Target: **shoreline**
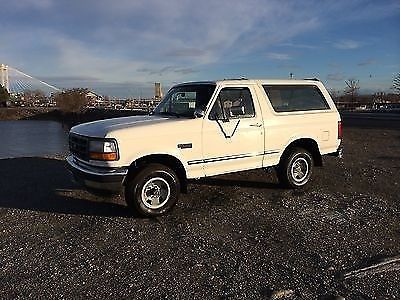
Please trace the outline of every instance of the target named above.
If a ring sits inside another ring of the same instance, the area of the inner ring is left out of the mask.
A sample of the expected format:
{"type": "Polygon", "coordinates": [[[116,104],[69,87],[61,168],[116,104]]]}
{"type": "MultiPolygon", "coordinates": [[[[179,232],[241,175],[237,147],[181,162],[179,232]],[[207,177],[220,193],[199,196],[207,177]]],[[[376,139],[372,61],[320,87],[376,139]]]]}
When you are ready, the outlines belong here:
{"type": "MultiPolygon", "coordinates": [[[[31,120],[54,121],[59,122],[67,126],[71,127],[82,123],[112,118],[143,115],[147,115],[149,112],[142,110],[115,110],[91,108],[79,113],[66,113],[54,108],[43,108],[40,107],[36,108],[0,108],[0,121],[31,120]]],[[[371,110],[355,111],[341,110],[340,113],[343,119],[348,119],[350,116],[356,119],[360,118],[367,119],[385,119],[389,122],[392,118],[397,124],[400,119],[400,111],[369,111],[371,110]]]]}
{"type": "Polygon", "coordinates": [[[145,115],[149,113],[147,111],[131,110],[109,110],[92,108],[80,113],[65,113],[53,108],[0,108],[0,121],[25,120],[33,120],[56,121],[69,126],[73,126],[82,123],[105,119],[111,118],[132,116],[145,115]]]}

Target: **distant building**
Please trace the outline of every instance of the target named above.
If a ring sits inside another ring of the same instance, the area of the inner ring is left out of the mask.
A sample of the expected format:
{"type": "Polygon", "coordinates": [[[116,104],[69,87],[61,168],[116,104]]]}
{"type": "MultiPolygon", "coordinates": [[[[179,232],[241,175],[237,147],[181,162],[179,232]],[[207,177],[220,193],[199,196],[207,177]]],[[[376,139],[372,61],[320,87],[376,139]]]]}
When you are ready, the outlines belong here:
{"type": "Polygon", "coordinates": [[[161,84],[160,82],[156,82],[155,85],[155,98],[156,100],[160,100],[163,96],[162,93],[161,84]]]}
{"type": "Polygon", "coordinates": [[[87,91],[86,95],[85,95],[88,100],[89,106],[97,106],[101,105],[104,101],[103,97],[91,91],[87,91]]]}

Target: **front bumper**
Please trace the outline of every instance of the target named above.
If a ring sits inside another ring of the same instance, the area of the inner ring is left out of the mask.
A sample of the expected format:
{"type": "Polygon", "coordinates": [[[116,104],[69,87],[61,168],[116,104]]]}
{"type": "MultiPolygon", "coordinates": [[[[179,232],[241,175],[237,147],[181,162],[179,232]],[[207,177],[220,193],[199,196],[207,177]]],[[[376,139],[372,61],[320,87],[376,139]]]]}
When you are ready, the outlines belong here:
{"type": "Polygon", "coordinates": [[[66,158],[68,165],[69,172],[71,172],[75,181],[80,184],[90,189],[109,191],[117,192],[121,190],[124,180],[128,173],[128,169],[124,167],[122,168],[115,168],[97,167],[91,166],[79,161],[71,155],[66,158]]]}

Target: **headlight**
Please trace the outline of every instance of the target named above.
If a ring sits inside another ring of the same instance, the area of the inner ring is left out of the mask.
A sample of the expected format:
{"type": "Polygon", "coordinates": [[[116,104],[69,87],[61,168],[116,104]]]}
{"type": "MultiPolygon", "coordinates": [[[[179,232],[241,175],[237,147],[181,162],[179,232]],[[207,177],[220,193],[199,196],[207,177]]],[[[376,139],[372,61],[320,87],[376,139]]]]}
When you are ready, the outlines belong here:
{"type": "Polygon", "coordinates": [[[93,140],[89,141],[89,158],[93,160],[112,161],[118,160],[118,152],[117,145],[116,141],[112,140],[93,140]]]}

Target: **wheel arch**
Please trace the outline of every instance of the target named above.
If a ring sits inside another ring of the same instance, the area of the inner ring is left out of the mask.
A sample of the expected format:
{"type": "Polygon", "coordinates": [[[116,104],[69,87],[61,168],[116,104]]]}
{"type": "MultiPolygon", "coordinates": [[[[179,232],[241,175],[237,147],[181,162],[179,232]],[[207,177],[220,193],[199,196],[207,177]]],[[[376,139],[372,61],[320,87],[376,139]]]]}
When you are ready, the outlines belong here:
{"type": "Polygon", "coordinates": [[[314,165],[317,166],[321,166],[323,165],[322,158],[319,148],[318,143],[312,138],[306,137],[302,137],[304,138],[299,138],[290,142],[285,148],[285,149],[282,153],[280,158],[280,162],[284,159],[291,150],[298,147],[307,150],[312,156],[314,161],[314,165]]]}
{"type": "Polygon", "coordinates": [[[140,169],[146,165],[152,163],[158,163],[164,165],[168,167],[174,171],[178,177],[180,182],[181,192],[187,193],[187,176],[186,170],[184,166],[180,160],[174,156],[169,154],[150,154],[152,155],[147,155],[139,158],[132,162],[128,169],[128,173],[123,183],[124,185],[135,176],[140,169]]]}

